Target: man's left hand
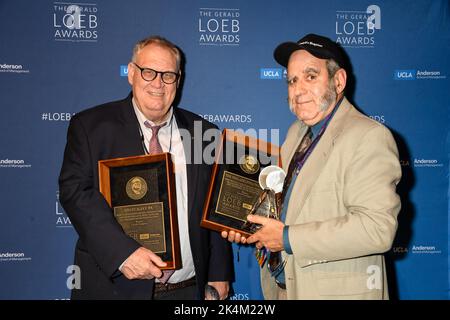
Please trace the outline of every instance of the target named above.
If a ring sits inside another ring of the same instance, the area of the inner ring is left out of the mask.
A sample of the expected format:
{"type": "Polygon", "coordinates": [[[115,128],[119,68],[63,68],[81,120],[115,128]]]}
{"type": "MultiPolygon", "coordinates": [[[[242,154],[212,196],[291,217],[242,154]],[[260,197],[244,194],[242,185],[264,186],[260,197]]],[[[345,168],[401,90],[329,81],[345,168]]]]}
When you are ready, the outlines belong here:
{"type": "Polygon", "coordinates": [[[250,222],[255,223],[262,225],[260,229],[256,233],[246,239],[248,244],[254,243],[258,249],[265,247],[272,252],[284,250],[283,239],[283,232],[284,224],[280,221],[275,219],[262,217],[257,215],[248,215],[246,219],[250,222]]]}
{"type": "Polygon", "coordinates": [[[216,281],[214,282],[208,282],[208,284],[212,286],[218,291],[220,298],[220,300],[223,300],[227,298],[228,297],[229,287],[229,282],[227,281],[216,281]]]}

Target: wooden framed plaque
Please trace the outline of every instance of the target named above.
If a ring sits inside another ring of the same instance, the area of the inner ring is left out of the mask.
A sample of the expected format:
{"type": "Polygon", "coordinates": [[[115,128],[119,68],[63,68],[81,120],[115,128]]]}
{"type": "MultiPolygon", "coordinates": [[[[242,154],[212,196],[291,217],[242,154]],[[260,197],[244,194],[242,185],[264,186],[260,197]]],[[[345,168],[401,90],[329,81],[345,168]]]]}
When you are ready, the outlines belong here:
{"type": "Polygon", "coordinates": [[[168,264],[162,270],[176,270],[182,267],[177,216],[175,178],[170,153],[162,153],[160,154],[102,160],[98,162],[100,191],[112,209],[115,217],[122,227],[125,233],[137,241],[144,247],[152,251],[168,264]]]}
{"type": "Polygon", "coordinates": [[[273,144],[248,136],[238,133],[232,130],[224,129],[217,151],[202,217],[201,226],[219,232],[232,230],[246,236],[250,236],[252,231],[245,222],[247,217],[262,191],[258,181],[260,171],[267,166],[280,164],[279,147],[273,144]]]}

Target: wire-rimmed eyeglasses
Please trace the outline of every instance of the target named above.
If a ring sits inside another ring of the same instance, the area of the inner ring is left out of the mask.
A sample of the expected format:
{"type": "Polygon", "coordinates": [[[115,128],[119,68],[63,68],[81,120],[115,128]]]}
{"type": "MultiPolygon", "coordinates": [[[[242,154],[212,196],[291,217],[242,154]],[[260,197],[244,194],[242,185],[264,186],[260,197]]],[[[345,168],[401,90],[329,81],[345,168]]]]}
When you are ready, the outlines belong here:
{"type": "Polygon", "coordinates": [[[168,84],[172,84],[177,81],[180,75],[181,74],[169,71],[157,71],[150,68],[143,68],[133,62],[134,65],[139,69],[141,73],[141,77],[146,81],[150,81],[154,80],[157,76],[159,74],[161,74],[161,78],[164,83],[168,84]]]}

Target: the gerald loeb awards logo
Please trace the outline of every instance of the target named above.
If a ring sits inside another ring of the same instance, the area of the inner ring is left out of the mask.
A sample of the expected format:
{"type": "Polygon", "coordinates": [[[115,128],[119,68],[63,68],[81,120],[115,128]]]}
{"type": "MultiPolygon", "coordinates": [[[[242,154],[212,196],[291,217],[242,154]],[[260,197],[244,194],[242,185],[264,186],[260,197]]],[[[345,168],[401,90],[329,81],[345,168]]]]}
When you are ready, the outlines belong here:
{"type": "Polygon", "coordinates": [[[201,45],[228,46],[239,46],[240,40],[240,13],[239,9],[211,8],[200,8],[198,21],[199,43],[201,45]]]}
{"type": "Polygon", "coordinates": [[[364,10],[357,10],[361,8],[354,8],[347,10],[340,10],[336,11],[336,42],[340,44],[344,47],[361,48],[373,48],[376,44],[376,34],[381,28],[381,10],[379,6],[375,5],[370,5],[364,10]]]}
{"type": "Polygon", "coordinates": [[[129,197],[134,200],[139,200],[143,198],[146,194],[148,189],[147,184],[143,178],[137,176],[132,178],[127,182],[126,187],[126,192],[129,197]]]}
{"type": "Polygon", "coordinates": [[[98,25],[98,9],[96,4],[88,3],[83,4],[79,3],[55,2],[53,4],[53,16],[54,38],[57,41],[88,42],[97,42],[98,38],[98,33],[97,29],[98,25]]]}

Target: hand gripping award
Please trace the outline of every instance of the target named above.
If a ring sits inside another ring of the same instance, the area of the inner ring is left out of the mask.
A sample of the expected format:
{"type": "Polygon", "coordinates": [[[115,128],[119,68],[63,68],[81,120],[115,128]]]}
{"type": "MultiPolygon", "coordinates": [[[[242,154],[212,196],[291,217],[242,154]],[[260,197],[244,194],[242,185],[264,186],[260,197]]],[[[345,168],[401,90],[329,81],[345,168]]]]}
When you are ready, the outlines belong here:
{"type": "MultiPolygon", "coordinates": [[[[209,187],[209,191],[205,203],[201,226],[220,232],[233,230],[247,236],[255,232],[257,227],[247,223],[247,216],[254,208],[256,203],[261,202],[259,212],[269,202],[275,204],[275,193],[268,191],[261,193],[261,178],[265,188],[267,183],[274,185],[279,176],[272,167],[279,162],[279,147],[270,143],[226,129],[223,133],[214,164],[209,187]]],[[[275,210],[273,206],[267,206],[267,210],[271,208],[275,210]]]]}
{"type": "MultiPolygon", "coordinates": [[[[260,194],[257,200],[251,209],[250,214],[260,215],[267,218],[271,218],[279,220],[280,218],[282,195],[283,186],[286,175],[285,171],[279,166],[272,165],[264,168],[259,175],[259,185],[263,190],[260,194]]],[[[259,265],[262,267],[266,259],[267,252],[264,247],[256,250],[255,254],[259,265]]],[[[246,221],[242,227],[242,229],[251,233],[255,233],[261,226],[261,225],[246,221]]]]}
{"type": "Polygon", "coordinates": [[[98,162],[99,170],[100,192],[104,195],[105,199],[112,208],[115,217],[127,234],[146,248],[152,251],[163,259],[167,263],[167,267],[162,267],[163,270],[176,270],[182,267],[178,228],[175,186],[175,179],[172,159],[169,153],[159,154],[102,160],[98,162]]]}

